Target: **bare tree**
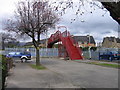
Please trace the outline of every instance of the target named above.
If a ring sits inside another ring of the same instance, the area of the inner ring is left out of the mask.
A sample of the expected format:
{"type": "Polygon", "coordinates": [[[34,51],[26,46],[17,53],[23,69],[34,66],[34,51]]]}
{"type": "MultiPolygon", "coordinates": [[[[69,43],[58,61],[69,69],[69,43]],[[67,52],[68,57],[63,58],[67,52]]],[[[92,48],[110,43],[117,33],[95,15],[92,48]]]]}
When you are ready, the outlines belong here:
{"type": "Polygon", "coordinates": [[[56,23],[59,21],[58,15],[52,10],[54,9],[50,7],[52,6],[50,6],[48,1],[35,0],[33,1],[28,1],[18,2],[18,5],[15,15],[16,18],[13,20],[8,20],[8,21],[5,28],[6,30],[16,32],[18,34],[24,35],[28,35],[32,40],[33,44],[36,49],[36,65],[40,65],[40,58],[39,51],[40,35],[42,34],[48,30],[50,29],[48,28],[54,28],[56,23]]]}
{"type": "Polygon", "coordinates": [[[2,45],[2,50],[6,49],[5,48],[5,42],[14,41],[16,41],[16,39],[12,37],[12,35],[8,33],[4,33],[2,31],[0,34],[1,38],[2,38],[0,43],[2,44],[1,47],[2,45]]]}
{"type": "MultiPolygon", "coordinates": [[[[110,16],[120,24],[120,1],[118,0],[119,1],[115,0],[105,0],[106,1],[108,2],[101,2],[102,6],[99,4],[95,2],[100,1],[98,2],[103,1],[103,0],[79,0],[75,1],[79,4],[75,4],[74,1],[75,0],[65,0],[67,1],[62,0],[60,1],[53,2],[54,6],[56,7],[55,10],[60,12],[61,15],[65,14],[65,11],[69,8],[75,8],[73,7],[77,8],[75,11],[75,13],[76,15],[81,14],[79,15],[84,15],[84,13],[81,9],[81,7],[84,7],[82,6],[89,8],[86,4],[86,2],[90,4],[90,6],[89,4],[90,8],[97,6],[98,7],[101,9],[102,9],[106,12],[107,11],[103,9],[105,8],[110,12],[110,16]],[[112,2],[109,2],[110,1],[112,2]],[[116,1],[118,2],[115,2],[116,1]]],[[[87,11],[91,13],[94,11],[92,10],[93,11],[87,11]]],[[[76,19],[70,19],[74,21],[76,19]]]]}
{"type": "Polygon", "coordinates": [[[110,12],[111,17],[115,20],[120,24],[120,1],[118,2],[102,2],[103,6],[110,12]]]}

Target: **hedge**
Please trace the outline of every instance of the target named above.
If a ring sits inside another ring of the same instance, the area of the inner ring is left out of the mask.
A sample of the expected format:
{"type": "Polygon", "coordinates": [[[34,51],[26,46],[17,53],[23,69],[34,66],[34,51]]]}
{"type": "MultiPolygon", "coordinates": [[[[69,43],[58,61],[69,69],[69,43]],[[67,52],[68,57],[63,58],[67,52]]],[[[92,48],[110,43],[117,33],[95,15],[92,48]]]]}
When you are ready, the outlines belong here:
{"type": "Polygon", "coordinates": [[[4,90],[5,86],[5,80],[8,74],[9,69],[12,68],[12,63],[13,63],[11,58],[7,58],[3,55],[0,55],[0,82],[1,80],[0,85],[1,86],[3,87],[0,87],[1,90],[4,90]]]}

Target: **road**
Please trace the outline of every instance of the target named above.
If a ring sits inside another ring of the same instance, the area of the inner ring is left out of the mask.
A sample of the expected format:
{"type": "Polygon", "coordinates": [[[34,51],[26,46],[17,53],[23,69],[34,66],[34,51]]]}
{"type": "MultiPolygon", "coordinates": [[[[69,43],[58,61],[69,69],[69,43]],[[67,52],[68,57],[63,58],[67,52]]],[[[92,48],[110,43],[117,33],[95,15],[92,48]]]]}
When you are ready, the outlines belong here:
{"type": "MultiPolygon", "coordinates": [[[[8,84],[7,88],[61,88],[59,87],[68,88],[118,88],[118,69],[105,67],[94,65],[82,63],[75,62],[70,60],[66,61],[55,58],[44,58],[40,60],[42,61],[41,62],[45,67],[49,68],[45,70],[35,70],[29,67],[29,64],[31,63],[16,63],[16,67],[15,67],[12,72],[14,73],[8,78],[8,84]]],[[[33,63],[34,63],[34,61],[30,62],[33,63]]]]}
{"type": "Polygon", "coordinates": [[[72,85],[84,88],[117,88],[118,86],[118,69],[105,67],[94,65],[89,64],[79,63],[72,61],[69,60],[67,61],[56,59],[44,59],[43,61],[42,59],[42,64],[44,65],[51,70],[60,74],[67,78],[72,84],[72,85]]]}

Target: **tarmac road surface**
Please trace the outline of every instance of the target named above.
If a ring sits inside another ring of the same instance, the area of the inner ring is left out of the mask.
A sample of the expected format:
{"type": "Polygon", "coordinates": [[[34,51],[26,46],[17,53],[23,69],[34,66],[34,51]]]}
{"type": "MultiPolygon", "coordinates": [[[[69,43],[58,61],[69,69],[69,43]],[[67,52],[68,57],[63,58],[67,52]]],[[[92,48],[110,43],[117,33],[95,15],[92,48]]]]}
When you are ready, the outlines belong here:
{"type": "Polygon", "coordinates": [[[42,58],[40,63],[49,69],[43,70],[37,70],[33,69],[28,65],[35,62],[34,60],[28,63],[15,63],[16,65],[16,67],[11,70],[12,74],[8,77],[7,84],[8,82],[7,88],[118,88],[118,69],[114,68],[105,67],[94,65],[82,63],[75,62],[70,60],[67,61],[56,58],[42,58]]]}

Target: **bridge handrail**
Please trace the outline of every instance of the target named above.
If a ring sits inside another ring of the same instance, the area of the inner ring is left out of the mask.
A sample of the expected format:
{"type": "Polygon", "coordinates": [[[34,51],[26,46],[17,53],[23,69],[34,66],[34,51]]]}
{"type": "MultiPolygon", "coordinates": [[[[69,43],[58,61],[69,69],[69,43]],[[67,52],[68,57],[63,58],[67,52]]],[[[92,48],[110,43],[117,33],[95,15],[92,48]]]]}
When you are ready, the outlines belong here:
{"type": "Polygon", "coordinates": [[[70,37],[71,42],[75,45],[81,55],[82,51],[80,49],[80,48],[77,42],[76,43],[72,37],[69,32],[68,33],[70,37]]]}
{"type": "Polygon", "coordinates": [[[78,46],[78,43],[75,43],[75,42],[70,34],[69,30],[68,32],[67,30],[62,33],[58,30],[55,34],[52,34],[48,41],[49,43],[56,40],[61,38],[64,37],[69,37],[70,41],[76,46],[78,46]]]}
{"type": "Polygon", "coordinates": [[[52,34],[48,41],[49,42],[51,42],[57,39],[59,39],[59,37],[61,34],[62,33],[58,30],[55,34],[52,34]]]}

